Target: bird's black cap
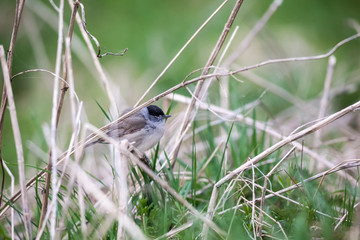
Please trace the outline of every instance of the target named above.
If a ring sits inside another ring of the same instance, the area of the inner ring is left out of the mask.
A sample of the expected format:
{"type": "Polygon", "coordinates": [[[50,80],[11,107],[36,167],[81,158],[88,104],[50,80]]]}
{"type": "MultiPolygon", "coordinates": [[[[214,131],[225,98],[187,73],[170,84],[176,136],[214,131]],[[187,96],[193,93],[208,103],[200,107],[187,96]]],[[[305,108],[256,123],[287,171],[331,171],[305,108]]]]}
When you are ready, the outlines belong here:
{"type": "Polygon", "coordinates": [[[165,118],[168,118],[172,116],[170,115],[165,115],[162,109],[155,105],[149,105],[147,108],[149,112],[150,115],[155,116],[157,117],[162,116],[165,118]]]}

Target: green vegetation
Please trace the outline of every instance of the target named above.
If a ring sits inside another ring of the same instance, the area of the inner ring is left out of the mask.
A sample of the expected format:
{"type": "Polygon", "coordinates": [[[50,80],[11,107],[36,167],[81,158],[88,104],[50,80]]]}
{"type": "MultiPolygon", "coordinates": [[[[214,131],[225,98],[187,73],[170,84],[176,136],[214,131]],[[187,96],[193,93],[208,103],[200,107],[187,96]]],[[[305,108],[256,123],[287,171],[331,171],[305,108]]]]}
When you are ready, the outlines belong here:
{"type": "MultiPolygon", "coordinates": [[[[57,187],[49,185],[49,203],[44,225],[40,227],[43,199],[46,189],[45,176],[38,178],[27,195],[32,238],[47,239],[249,239],[359,239],[360,203],[359,183],[360,177],[359,143],[360,129],[358,111],[359,105],[360,3],[356,1],[339,2],[334,0],[319,2],[306,0],[299,3],[292,1],[244,1],[229,33],[217,54],[213,50],[236,1],[228,1],[207,25],[190,43],[145,97],[142,103],[182,82],[186,83],[201,75],[210,55],[214,56],[209,73],[217,76],[204,78],[204,96],[195,95],[198,82],[182,87],[154,103],[173,116],[167,120],[165,134],[161,142],[146,154],[150,161],[151,172],[140,163],[136,152],[131,153],[113,145],[98,144],[81,151],[82,141],[93,131],[89,124],[100,127],[115,120],[124,108],[134,105],[190,37],[221,3],[216,1],[103,1],[83,2],[86,14],[87,30],[99,40],[103,52],[120,52],[128,47],[124,56],[108,56],[98,59],[106,77],[101,72],[92,58],[79,26],[75,24],[71,48],[72,62],[67,66],[62,55],[60,76],[71,86],[66,92],[56,137],[57,156],[62,161],[56,171],[57,187]],[[199,105],[194,109],[185,133],[180,133],[189,103],[194,95],[199,105]],[[270,5],[281,3],[261,28],[256,28],[270,5]],[[123,189],[118,166],[119,160],[126,167],[119,170],[127,172],[127,189],[123,189]],[[333,53],[314,60],[310,57],[326,54],[340,42],[357,33],[354,38],[335,49],[333,53]],[[61,154],[73,146],[77,146],[66,161],[61,154]],[[233,61],[229,60],[240,46],[246,47],[233,61]],[[326,117],[341,110],[347,112],[333,119],[326,117]],[[276,61],[277,59],[304,57],[310,58],[276,61]],[[274,63],[254,65],[276,59],[274,63]],[[173,150],[181,142],[178,154],[173,150]],[[355,102],[354,109],[345,109],[355,102]],[[254,66],[242,71],[238,70],[248,66],[254,66]],[[70,85],[73,76],[74,88],[70,85]],[[65,67],[67,75],[62,74],[65,67]]],[[[14,54],[12,76],[19,72],[40,68],[49,71],[23,73],[11,79],[24,152],[26,181],[31,179],[37,171],[46,169],[49,159],[55,64],[56,55],[58,14],[47,1],[32,0],[26,3],[22,16],[14,54]]],[[[0,169],[0,176],[5,178],[5,187],[0,210],[0,239],[11,239],[13,226],[15,238],[26,239],[26,220],[22,198],[11,204],[11,176],[0,169]],[[6,203],[11,206],[5,213],[6,203]]],[[[5,113],[0,156],[15,178],[16,190],[19,183],[18,159],[9,108],[5,113]]],[[[0,2],[0,45],[9,50],[15,2],[7,0],[0,2]]],[[[65,3],[64,11],[65,37],[71,14],[71,8],[65,3]]]]}

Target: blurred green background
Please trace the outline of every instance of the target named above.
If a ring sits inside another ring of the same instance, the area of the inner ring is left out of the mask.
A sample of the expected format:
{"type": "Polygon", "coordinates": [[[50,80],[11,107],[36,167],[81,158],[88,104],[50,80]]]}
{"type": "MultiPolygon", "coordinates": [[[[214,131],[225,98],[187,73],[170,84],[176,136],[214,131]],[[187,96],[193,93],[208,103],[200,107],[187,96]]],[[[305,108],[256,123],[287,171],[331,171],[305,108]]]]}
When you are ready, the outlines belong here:
{"type": "MultiPolygon", "coordinates": [[[[119,52],[126,48],[130,50],[122,57],[107,56],[100,60],[108,76],[117,87],[125,101],[117,104],[120,110],[126,106],[134,105],[142,94],[195,31],[219,5],[223,1],[196,0],[172,1],[153,0],[149,1],[116,1],[105,0],[101,1],[81,1],[85,5],[87,29],[99,40],[103,51],[119,52]]],[[[285,0],[247,50],[236,63],[240,66],[251,65],[268,59],[322,54],[330,50],[337,42],[356,33],[352,23],[360,24],[360,1],[354,0],[338,1],[334,0],[318,1],[310,0],[296,1],[285,0]]],[[[26,2],[15,50],[13,68],[13,74],[29,69],[42,68],[54,71],[57,40],[57,23],[56,14],[48,1],[31,0],[26,2]]],[[[28,150],[29,143],[34,142],[46,154],[47,146],[44,135],[44,126],[50,123],[53,77],[44,73],[29,73],[14,79],[13,87],[27,164],[43,166],[40,159],[28,150]]],[[[223,28],[235,1],[229,1],[204,30],[194,40],[150,93],[147,99],[182,81],[188,73],[204,66],[223,28]]],[[[326,72],[327,58],[316,62],[292,63],[267,66],[254,72],[264,77],[304,100],[316,97],[322,90],[326,72]]],[[[84,103],[84,108],[90,123],[100,127],[107,121],[95,101],[108,110],[109,103],[102,86],[96,81],[98,77],[76,26],[74,31],[81,41],[74,39],[73,46],[73,64],[77,94],[84,103]]],[[[359,82],[360,52],[360,41],[356,40],[340,48],[335,54],[337,61],[334,77],[333,86],[339,86],[359,82]]],[[[239,29],[230,50],[236,47],[261,17],[272,2],[268,0],[246,0],[242,6],[234,25],[238,25],[239,29]]],[[[15,1],[4,0],[0,2],[0,43],[8,50],[14,17],[15,1]]],[[[16,156],[8,111],[4,126],[3,157],[6,162],[16,161],[16,156]]],[[[256,98],[265,90],[245,80],[244,84],[236,84],[242,106],[256,98]]],[[[69,128],[70,124],[68,107],[64,108],[60,126],[59,143],[65,145],[69,140],[69,128]]],[[[266,96],[267,106],[274,114],[291,105],[270,94],[266,96]]],[[[342,104],[350,104],[358,99],[358,90],[342,104]]],[[[65,22],[68,23],[70,16],[69,4],[65,3],[65,22]]],[[[16,165],[10,167],[16,172],[16,165]]],[[[179,93],[188,94],[183,89],[179,93]]]]}

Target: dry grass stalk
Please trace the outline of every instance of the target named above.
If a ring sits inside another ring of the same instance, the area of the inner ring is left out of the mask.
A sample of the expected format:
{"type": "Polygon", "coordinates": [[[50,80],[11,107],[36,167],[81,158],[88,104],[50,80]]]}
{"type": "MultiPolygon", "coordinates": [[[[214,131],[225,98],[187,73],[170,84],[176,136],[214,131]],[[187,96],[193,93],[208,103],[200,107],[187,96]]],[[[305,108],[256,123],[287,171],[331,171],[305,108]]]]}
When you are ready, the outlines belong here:
{"type": "MultiPolygon", "coordinates": [[[[9,49],[8,51],[7,68],[10,75],[9,76],[11,79],[12,72],[13,56],[18,32],[21,18],[25,2],[24,0],[18,0],[17,2],[16,0],[15,18],[13,24],[12,32],[9,49]]],[[[3,191],[5,179],[5,174],[2,155],[2,146],[3,130],[3,126],[7,101],[5,85],[5,83],[4,82],[1,100],[0,115],[0,161],[2,169],[3,176],[2,179],[2,183],[0,191],[0,207],[2,202],[3,191]]]]}
{"type": "Polygon", "coordinates": [[[31,225],[30,221],[31,219],[29,207],[28,198],[26,192],[25,164],[24,160],[22,143],[19,125],[16,110],[12,88],[10,78],[10,74],[6,60],[5,56],[5,52],[3,47],[4,46],[0,45],[0,59],[3,73],[4,81],[4,89],[6,90],[6,94],[8,102],[8,107],[10,114],[13,133],[16,146],[17,160],[18,167],[19,171],[19,177],[20,187],[22,195],[22,203],[24,220],[25,230],[25,239],[31,239],[31,225]]]}
{"type": "MultiPolygon", "coordinates": [[[[318,115],[318,119],[322,119],[326,114],[326,110],[328,105],[329,95],[334,69],[336,63],[336,59],[333,55],[329,57],[328,66],[325,80],[324,84],[324,88],[322,97],[320,101],[319,111],[318,115]]],[[[320,130],[315,133],[315,146],[319,146],[321,143],[321,130],[320,130]]]]}

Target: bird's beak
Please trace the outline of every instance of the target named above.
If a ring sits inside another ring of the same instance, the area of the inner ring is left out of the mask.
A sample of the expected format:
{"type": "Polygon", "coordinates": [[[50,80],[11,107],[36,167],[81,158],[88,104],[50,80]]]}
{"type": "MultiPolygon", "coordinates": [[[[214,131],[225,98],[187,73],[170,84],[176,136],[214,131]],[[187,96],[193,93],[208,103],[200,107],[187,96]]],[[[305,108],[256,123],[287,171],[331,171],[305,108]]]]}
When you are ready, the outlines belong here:
{"type": "Polygon", "coordinates": [[[165,119],[170,118],[172,116],[170,115],[165,115],[165,119]]]}

